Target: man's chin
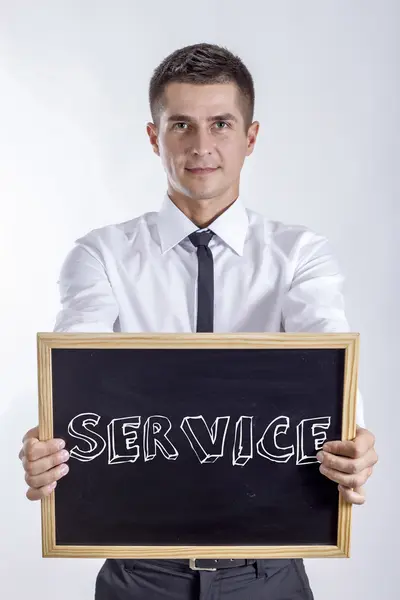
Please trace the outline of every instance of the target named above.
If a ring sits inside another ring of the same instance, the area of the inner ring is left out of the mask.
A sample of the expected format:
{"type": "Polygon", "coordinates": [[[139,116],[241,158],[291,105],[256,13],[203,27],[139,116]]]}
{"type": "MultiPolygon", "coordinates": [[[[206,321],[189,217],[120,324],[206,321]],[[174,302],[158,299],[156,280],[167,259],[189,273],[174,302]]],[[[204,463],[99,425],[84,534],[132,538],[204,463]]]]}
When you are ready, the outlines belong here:
{"type": "Polygon", "coordinates": [[[182,181],[176,180],[174,185],[170,182],[171,187],[184,196],[195,201],[209,200],[220,196],[226,192],[226,188],[216,185],[214,181],[212,186],[210,182],[194,181],[192,178],[189,182],[185,177],[182,181]]]}
{"type": "Polygon", "coordinates": [[[194,200],[202,201],[200,200],[209,200],[216,197],[220,195],[220,190],[214,188],[202,189],[190,187],[191,188],[186,188],[186,195],[194,200]]]}

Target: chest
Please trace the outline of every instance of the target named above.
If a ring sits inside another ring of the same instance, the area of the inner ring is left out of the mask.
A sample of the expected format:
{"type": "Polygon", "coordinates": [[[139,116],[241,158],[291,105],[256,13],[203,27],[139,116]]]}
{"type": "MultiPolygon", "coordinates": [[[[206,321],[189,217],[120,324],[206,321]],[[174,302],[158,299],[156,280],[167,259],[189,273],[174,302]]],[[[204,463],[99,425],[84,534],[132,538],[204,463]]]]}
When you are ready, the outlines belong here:
{"type": "MultiPolygon", "coordinates": [[[[197,293],[198,261],[196,252],[183,246],[177,246],[164,254],[147,249],[122,257],[108,271],[112,287],[120,309],[120,331],[178,331],[191,332],[195,331],[197,308],[197,293]]],[[[280,331],[281,306],[288,283],[289,275],[285,266],[267,249],[251,248],[242,256],[221,247],[212,247],[214,270],[214,330],[219,332],[240,331],[280,331]]]]}

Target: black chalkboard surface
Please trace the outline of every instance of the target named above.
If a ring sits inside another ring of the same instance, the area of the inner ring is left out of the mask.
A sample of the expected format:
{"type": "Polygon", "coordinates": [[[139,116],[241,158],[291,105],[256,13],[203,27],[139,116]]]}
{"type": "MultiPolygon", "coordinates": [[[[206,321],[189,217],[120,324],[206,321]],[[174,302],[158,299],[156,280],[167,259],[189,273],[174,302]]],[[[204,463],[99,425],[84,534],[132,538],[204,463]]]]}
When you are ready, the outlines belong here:
{"type": "Polygon", "coordinates": [[[38,334],[40,425],[42,439],[65,438],[70,455],[70,473],[59,482],[54,493],[43,501],[43,556],[201,557],[270,556],[349,556],[350,506],[342,502],[335,484],[320,474],[316,454],[326,440],[353,438],[358,347],[358,334],[240,334],[180,334],[176,335],[94,334],[38,334]]]}

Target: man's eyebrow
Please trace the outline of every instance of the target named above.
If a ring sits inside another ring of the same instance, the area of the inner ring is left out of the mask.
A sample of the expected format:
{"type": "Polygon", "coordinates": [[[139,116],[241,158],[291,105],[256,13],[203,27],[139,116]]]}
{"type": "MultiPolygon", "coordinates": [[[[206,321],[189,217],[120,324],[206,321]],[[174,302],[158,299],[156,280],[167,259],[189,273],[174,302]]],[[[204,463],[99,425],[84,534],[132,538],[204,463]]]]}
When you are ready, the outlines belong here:
{"type": "MultiPolygon", "coordinates": [[[[238,122],[238,120],[233,114],[229,113],[225,113],[217,115],[206,118],[208,122],[217,121],[229,121],[238,122]]],[[[192,117],[188,115],[182,114],[175,114],[168,117],[168,122],[174,122],[187,121],[191,122],[197,120],[192,117]]]]}

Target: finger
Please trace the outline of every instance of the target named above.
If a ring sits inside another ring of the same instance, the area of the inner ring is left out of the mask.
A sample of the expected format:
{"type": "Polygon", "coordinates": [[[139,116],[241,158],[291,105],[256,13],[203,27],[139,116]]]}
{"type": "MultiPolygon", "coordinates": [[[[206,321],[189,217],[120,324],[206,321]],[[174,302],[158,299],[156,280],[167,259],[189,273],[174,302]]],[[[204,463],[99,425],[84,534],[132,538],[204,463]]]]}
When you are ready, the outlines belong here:
{"type": "Polygon", "coordinates": [[[359,473],[355,474],[348,474],[337,471],[324,466],[324,464],[321,464],[319,469],[321,473],[329,479],[345,487],[352,488],[362,487],[366,482],[370,476],[372,472],[372,468],[365,469],[359,473]]]}
{"type": "Polygon", "coordinates": [[[357,488],[353,489],[342,487],[340,484],[338,487],[340,493],[346,501],[352,504],[360,505],[365,504],[366,498],[365,492],[363,488],[357,488]]]}
{"type": "Polygon", "coordinates": [[[69,470],[69,466],[65,463],[38,475],[30,475],[29,473],[25,473],[25,480],[29,487],[38,489],[44,486],[47,486],[59,480],[67,474],[69,470]]]}
{"type": "Polygon", "coordinates": [[[357,428],[357,434],[354,440],[344,441],[331,441],[325,443],[322,449],[333,454],[344,456],[351,458],[361,458],[368,450],[374,446],[375,438],[372,433],[365,429],[361,428],[357,428]]]}
{"type": "Polygon", "coordinates": [[[34,461],[57,452],[65,447],[65,441],[60,439],[54,439],[46,441],[40,441],[36,438],[27,438],[24,443],[23,448],[23,456],[27,458],[28,461],[34,461]]]}
{"type": "Polygon", "coordinates": [[[317,458],[325,467],[345,473],[352,474],[356,474],[376,464],[377,460],[377,456],[374,449],[370,449],[362,458],[350,458],[339,456],[326,452],[322,451],[317,454],[317,458]]]}
{"type": "Polygon", "coordinates": [[[334,441],[324,444],[322,449],[324,452],[328,452],[335,455],[340,456],[346,457],[354,459],[361,457],[357,455],[357,450],[354,441],[334,441]]]}
{"type": "Polygon", "coordinates": [[[26,496],[29,500],[34,501],[40,500],[45,497],[50,495],[57,485],[57,482],[53,482],[53,484],[37,489],[33,488],[29,488],[26,493],[26,496]]]}
{"type": "Polygon", "coordinates": [[[39,428],[37,425],[36,427],[29,430],[25,434],[22,439],[23,446],[20,451],[18,456],[21,461],[24,456],[24,445],[25,441],[31,438],[35,439],[36,441],[39,437],[39,428]]]}
{"type": "Polygon", "coordinates": [[[35,438],[38,439],[39,437],[39,427],[37,426],[27,431],[23,437],[22,442],[23,444],[27,439],[31,438],[35,438]]]}
{"type": "Polygon", "coordinates": [[[25,471],[30,475],[38,475],[46,472],[58,465],[64,463],[69,459],[69,455],[68,451],[64,449],[56,453],[34,461],[30,461],[25,457],[23,457],[22,462],[25,471]]]}
{"type": "Polygon", "coordinates": [[[357,426],[355,440],[359,439],[359,438],[364,440],[368,447],[372,447],[375,445],[376,439],[373,433],[370,431],[366,429],[359,426],[357,426]]]}

